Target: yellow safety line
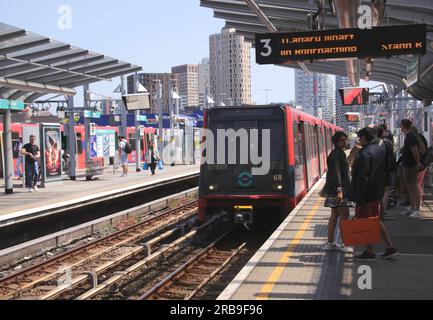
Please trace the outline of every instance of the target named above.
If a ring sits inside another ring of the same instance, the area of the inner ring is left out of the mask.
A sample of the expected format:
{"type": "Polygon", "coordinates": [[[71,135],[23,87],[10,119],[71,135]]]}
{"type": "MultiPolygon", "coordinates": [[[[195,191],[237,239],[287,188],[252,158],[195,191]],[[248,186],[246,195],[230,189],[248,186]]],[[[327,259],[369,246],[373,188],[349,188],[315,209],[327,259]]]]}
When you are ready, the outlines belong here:
{"type": "Polygon", "coordinates": [[[313,218],[322,202],[322,198],[319,198],[309,213],[307,217],[300,228],[288,247],[287,251],[283,254],[280,260],[263,286],[256,300],[265,300],[269,299],[269,294],[272,293],[274,287],[277,283],[281,276],[283,272],[287,267],[287,264],[292,256],[297,246],[301,241],[303,237],[305,232],[311,223],[313,218]]]}

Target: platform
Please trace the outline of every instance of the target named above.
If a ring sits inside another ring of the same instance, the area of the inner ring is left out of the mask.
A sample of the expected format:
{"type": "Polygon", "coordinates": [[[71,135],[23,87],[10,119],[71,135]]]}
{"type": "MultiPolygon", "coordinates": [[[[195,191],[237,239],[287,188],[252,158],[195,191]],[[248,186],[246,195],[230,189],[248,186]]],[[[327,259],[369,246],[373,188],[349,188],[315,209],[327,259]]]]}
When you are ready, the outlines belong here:
{"type": "MultiPolygon", "coordinates": [[[[422,209],[422,218],[411,219],[401,214],[404,208],[389,209],[388,213],[396,219],[385,222],[392,238],[401,255],[391,260],[382,260],[378,257],[376,262],[358,262],[353,260],[353,254],[346,254],[339,252],[327,252],[322,249],[326,240],[327,224],[331,209],[322,207],[324,200],[317,195],[324,183],[323,177],[236,277],[220,296],[218,300],[241,300],[320,299],[361,299],[433,299],[433,200],[426,200],[422,209]],[[362,266],[370,266],[372,289],[361,290],[358,286],[358,282],[365,273],[362,266]]],[[[376,253],[382,254],[385,247],[381,244],[376,246],[376,253]]],[[[364,248],[355,248],[355,252],[362,252],[364,248]]]]}
{"type": "Polygon", "coordinates": [[[130,172],[128,177],[120,178],[121,172],[119,170],[114,174],[112,170],[106,170],[103,175],[97,177],[97,179],[90,181],[83,179],[75,181],[66,180],[46,185],[45,189],[40,188],[38,193],[29,193],[26,188],[15,187],[13,195],[0,194],[0,227],[6,220],[16,217],[30,215],[35,213],[68,205],[76,204],[100,197],[113,195],[146,186],[190,175],[199,173],[199,165],[193,165],[189,166],[183,165],[172,167],[167,167],[163,170],[157,170],[156,176],[151,176],[150,171],[139,172],[135,172],[135,166],[130,168],[130,172]]]}

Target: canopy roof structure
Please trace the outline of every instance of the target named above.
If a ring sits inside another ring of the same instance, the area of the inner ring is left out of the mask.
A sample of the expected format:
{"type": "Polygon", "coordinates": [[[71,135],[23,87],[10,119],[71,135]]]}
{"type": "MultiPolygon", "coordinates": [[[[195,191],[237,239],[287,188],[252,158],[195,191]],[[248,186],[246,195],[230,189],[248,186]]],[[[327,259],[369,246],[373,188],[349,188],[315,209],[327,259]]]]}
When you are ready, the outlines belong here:
{"type": "MultiPolygon", "coordinates": [[[[379,0],[363,1],[355,0],[351,1],[327,0],[201,0],[201,6],[213,9],[215,18],[224,19],[226,28],[233,28],[254,46],[254,38],[256,33],[266,33],[271,31],[269,25],[275,26],[276,32],[306,31],[316,29],[339,29],[342,25],[354,27],[358,18],[356,14],[357,7],[351,3],[364,4],[377,9],[378,16],[374,25],[400,25],[418,23],[423,23],[427,25],[427,53],[420,58],[420,69],[418,82],[408,88],[408,92],[417,99],[433,100],[433,0],[379,0]],[[262,16],[252,9],[251,1],[262,12],[262,16]]],[[[380,81],[393,86],[397,89],[406,89],[407,65],[413,61],[414,57],[406,56],[396,56],[389,59],[385,58],[375,58],[372,66],[365,60],[359,60],[359,75],[368,74],[368,80],[380,81]]],[[[305,66],[313,72],[327,73],[338,75],[349,75],[346,61],[338,61],[312,62],[304,61],[305,66]]],[[[293,68],[301,68],[297,63],[281,65],[281,66],[293,68]]]]}
{"type": "Polygon", "coordinates": [[[82,85],[105,80],[110,80],[115,77],[132,73],[141,70],[141,67],[80,48],[36,34],[32,32],[5,24],[0,22],[0,98],[12,100],[22,100],[27,103],[31,103],[48,93],[54,93],[70,95],[76,94],[74,88],[82,85]]]}

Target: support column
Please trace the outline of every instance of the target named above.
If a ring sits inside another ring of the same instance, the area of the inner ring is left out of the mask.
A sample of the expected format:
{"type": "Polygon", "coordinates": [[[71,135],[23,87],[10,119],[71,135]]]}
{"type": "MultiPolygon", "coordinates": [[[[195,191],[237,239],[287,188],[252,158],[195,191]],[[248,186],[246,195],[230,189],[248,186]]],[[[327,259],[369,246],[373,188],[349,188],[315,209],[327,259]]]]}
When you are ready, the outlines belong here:
{"type": "Polygon", "coordinates": [[[77,152],[76,147],[77,140],[75,135],[74,104],[74,96],[69,96],[67,101],[68,119],[69,119],[67,127],[68,139],[68,152],[70,156],[70,166],[69,175],[71,180],[76,180],[76,156],[77,152]]]}
{"type": "MultiPolygon", "coordinates": [[[[136,160],[136,172],[141,172],[141,145],[140,128],[140,124],[138,120],[138,118],[140,115],[140,111],[136,109],[135,114],[135,132],[136,160]]],[[[138,83],[138,75],[139,74],[135,73],[133,78],[134,80],[134,93],[137,93],[138,83]]]]}
{"type": "Polygon", "coordinates": [[[4,147],[4,165],[5,173],[4,171],[5,179],[5,194],[13,194],[13,180],[14,174],[13,157],[12,142],[11,119],[11,110],[5,110],[3,115],[4,127],[4,133],[3,137],[4,139],[3,143],[4,147]]]}
{"type": "MultiPolygon", "coordinates": [[[[119,131],[119,135],[124,137],[127,138],[127,126],[128,111],[126,110],[126,106],[125,106],[122,101],[122,105],[120,106],[121,114],[121,126],[119,131]]],[[[127,91],[125,83],[125,77],[123,76],[121,76],[121,92],[122,96],[126,95],[127,91]]]]}
{"type": "Polygon", "coordinates": [[[163,147],[163,100],[162,89],[162,85],[160,80],[156,80],[157,101],[158,109],[158,125],[159,129],[158,136],[158,149],[160,156],[161,157],[162,157],[163,147]]]}
{"type": "MultiPolygon", "coordinates": [[[[92,176],[88,175],[91,162],[90,141],[90,118],[84,116],[85,141],[84,146],[85,144],[85,152],[86,174],[86,178],[88,181],[91,177],[92,176]]],[[[90,110],[89,100],[90,100],[89,84],[83,85],[84,106],[84,110],[90,110]]]]}
{"type": "Polygon", "coordinates": [[[169,108],[170,128],[170,149],[171,147],[170,154],[170,162],[171,166],[175,166],[175,162],[174,157],[176,148],[175,147],[174,123],[174,101],[173,96],[174,88],[174,84],[172,80],[170,80],[169,89],[169,108]]]}

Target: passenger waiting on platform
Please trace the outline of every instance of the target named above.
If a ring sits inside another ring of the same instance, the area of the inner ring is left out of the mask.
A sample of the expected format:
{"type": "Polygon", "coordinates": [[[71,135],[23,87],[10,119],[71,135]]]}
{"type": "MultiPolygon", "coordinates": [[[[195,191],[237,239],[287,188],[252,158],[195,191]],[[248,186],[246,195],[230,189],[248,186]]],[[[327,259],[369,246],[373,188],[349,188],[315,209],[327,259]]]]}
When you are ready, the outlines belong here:
{"type": "Polygon", "coordinates": [[[148,149],[146,153],[146,157],[145,161],[147,162],[152,173],[152,176],[155,175],[157,165],[160,160],[159,153],[157,148],[154,143],[155,142],[150,142],[149,145],[148,149]]]}
{"type": "Polygon", "coordinates": [[[385,147],[386,154],[385,155],[385,188],[384,195],[381,206],[381,217],[384,219],[392,219],[386,213],[386,209],[388,208],[389,200],[392,184],[392,177],[396,169],[396,156],[394,150],[394,142],[392,138],[387,134],[386,125],[380,125],[377,132],[378,138],[382,140],[382,142],[385,147]]]}
{"type": "Polygon", "coordinates": [[[23,162],[23,157],[21,153],[23,146],[22,138],[20,137],[14,148],[14,151],[17,155],[16,168],[16,172],[15,172],[18,179],[22,179],[23,175],[21,169],[21,165],[23,162]]]}
{"type": "Polygon", "coordinates": [[[126,141],[125,137],[121,136],[120,135],[118,139],[119,143],[118,154],[119,154],[120,164],[121,165],[123,169],[123,174],[119,177],[127,177],[128,175],[128,155],[126,152],[126,146],[128,142],[126,141]]]}
{"type": "Polygon", "coordinates": [[[412,131],[416,134],[419,149],[421,161],[421,166],[418,172],[417,177],[418,186],[420,197],[420,209],[421,209],[423,201],[424,187],[424,178],[428,169],[425,162],[425,158],[427,153],[428,145],[427,141],[423,134],[419,134],[419,133],[417,128],[413,126],[412,131]]]}
{"type": "Polygon", "coordinates": [[[420,210],[421,199],[420,190],[418,182],[418,173],[426,168],[421,164],[421,158],[417,136],[414,132],[411,120],[405,119],[401,121],[401,129],[405,136],[404,144],[401,161],[403,166],[403,175],[410,201],[410,209],[406,210],[403,214],[409,214],[409,218],[416,218],[420,216],[419,212],[420,210]]]}
{"type": "Polygon", "coordinates": [[[348,137],[344,132],[341,131],[334,134],[332,141],[334,145],[334,149],[329,155],[327,159],[327,164],[328,170],[325,185],[320,195],[326,197],[324,205],[326,207],[331,208],[331,215],[328,224],[328,239],[324,249],[327,250],[339,250],[350,253],[354,251],[352,248],[337,244],[335,240],[335,235],[338,218],[344,220],[348,219],[350,202],[347,199],[350,185],[349,170],[349,166],[346,157],[345,149],[348,137]]]}
{"type": "MultiPolygon", "coordinates": [[[[354,165],[352,179],[350,186],[349,200],[356,203],[355,216],[358,219],[376,217],[380,215],[380,206],[384,195],[386,178],[385,163],[385,158],[386,152],[385,147],[379,138],[374,135],[375,130],[367,127],[358,131],[358,137],[363,148],[359,153],[358,157],[354,165]]],[[[384,224],[380,221],[380,228],[382,237],[387,247],[384,253],[380,256],[386,260],[399,254],[394,247],[384,224]]],[[[367,245],[366,250],[361,254],[355,256],[354,260],[369,261],[377,259],[372,245],[367,245]]]]}
{"type": "Polygon", "coordinates": [[[38,191],[37,183],[38,183],[39,174],[38,159],[40,156],[40,150],[36,142],[36,137],[31,134],[29,143],[24,145],[20,153],[25,157],[25,185],[29,192],[38,191]]]}

